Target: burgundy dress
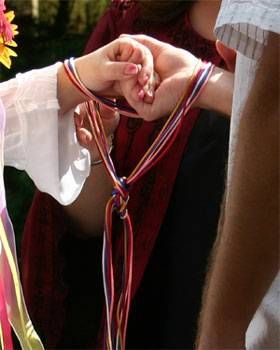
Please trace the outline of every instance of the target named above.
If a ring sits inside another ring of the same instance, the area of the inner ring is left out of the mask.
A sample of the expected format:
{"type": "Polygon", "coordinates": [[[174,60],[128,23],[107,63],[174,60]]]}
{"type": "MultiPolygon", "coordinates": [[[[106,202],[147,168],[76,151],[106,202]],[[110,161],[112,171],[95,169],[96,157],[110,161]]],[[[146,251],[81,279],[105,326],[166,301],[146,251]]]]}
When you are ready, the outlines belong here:
{"type": "MultiPolygon", "coordinates": [[[[134,251],[131,312],[128,320],[127,348],[193,348],[207,259],[215,237],[220,205],[224,187],[225,164],[227,156],[228,121],[216,114],[196,109],[190,111],[184,121],[178,136],[167,155],[131,189],[129,207],[134,229],[134,251]]],[[[22,271],[24,292],[32,320],[48,349],[93,349],[102,344],[103,314],[104,299],[102,287],[101,264],[101,238],[77,239],[76,229],[70,225],[58,203],[46,194],[36,192],[26,223],[22,247],[22,271]],[[87,275],[93,276],[88,284],[87,275]]],[[[91,51],[118,37],[122,33],[137,33],[140,27],[142,32],[188,50],[200,58],[221,65],[221,60],[216,51],[214,43],[202,38],[192,28],[186,15],[162,27],[142,22],[139,4],[132,2],[114,1],[100,21],[89,39],[86,51],[91,51]]],[[[164,119],[150,122],[122,117],[115,135],[114,161],[119,175],[128,175],[136,165],[163,125],[164,119]]],[[[118,250],[115,255],[116,270],[119,270],[121,256],[118,250]]]]}

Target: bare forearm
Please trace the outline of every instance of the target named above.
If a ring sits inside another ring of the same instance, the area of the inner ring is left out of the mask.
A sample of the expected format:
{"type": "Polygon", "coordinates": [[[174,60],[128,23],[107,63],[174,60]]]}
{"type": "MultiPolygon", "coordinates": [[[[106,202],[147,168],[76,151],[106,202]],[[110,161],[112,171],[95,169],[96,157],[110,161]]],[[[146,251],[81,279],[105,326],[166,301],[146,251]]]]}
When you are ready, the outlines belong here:
{"type": "Polygon", "coordinates": [[[110,196],[112,189],[112,184],[107,174],[103,164],[100,164],[91,168],[91,173],[87,179],[81,193],[75,202],[63,208],[76,228],[77,234],[82,237],[98,236],[102,234],[103,230],[106,204],[110,196]]]}
{"type": "Polygon", "coordinates": [[[278,40],[275,36],[270,41],[263,58],[252,91],[244,111],[239,130],[237,147],[231,182],[228,189],[227,204],[225,210],[225,218],[221,236],[214,259],[213,267],[210,273],[209,284],[206,290],[206,297],[201,319],[201,332],[198,343],[200,349],[209,349],[240,348],[245,346],[245,333],[250,321],[279,268],[279,257],[278,253],[279,233],[278,221],[279,209],[277,190],[279,182],[278,166],[279,156],[278,152],[279,140],[279,113],[278,98],[279,94],[278,77],[279,62],[278,51],[278,40]]]}

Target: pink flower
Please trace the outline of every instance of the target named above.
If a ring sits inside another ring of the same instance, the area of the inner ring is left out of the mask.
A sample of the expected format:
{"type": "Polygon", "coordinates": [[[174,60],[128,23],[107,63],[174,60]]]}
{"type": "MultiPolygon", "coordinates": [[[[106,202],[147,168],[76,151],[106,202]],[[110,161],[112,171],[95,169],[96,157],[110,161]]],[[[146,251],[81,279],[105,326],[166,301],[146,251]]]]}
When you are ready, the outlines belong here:
{"type": "Polygon", "coordinates": [[[0,12],[4,12],[6,10],[5,1],[6,0],[0,0],[0,12]]]}
{"type": "Polygon", "coordinates": [[[7,17],[4,12],[5,8],[4,0],[0,0],[0,35],[3,37],[4,41],[8,41],[8,42],[12,40],[14,36],[11,23],[7,17]]]}

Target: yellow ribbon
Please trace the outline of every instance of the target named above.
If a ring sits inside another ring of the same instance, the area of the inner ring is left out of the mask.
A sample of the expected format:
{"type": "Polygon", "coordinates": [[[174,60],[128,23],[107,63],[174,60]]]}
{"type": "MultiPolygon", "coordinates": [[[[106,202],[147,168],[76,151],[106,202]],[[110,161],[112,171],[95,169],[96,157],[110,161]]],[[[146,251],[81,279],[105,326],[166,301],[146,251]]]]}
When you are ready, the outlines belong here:
{"type": "MultiPolygon", "coordinates": [[[[16,259],[13,255],[7,237],[2,220],[0,218],[0,240],[2,244],[3,250],[1,253],[6,255],[8,264],[11,274],[14,287],[15,301],[17,305],[9,305],[12,307],[8,310],[9,320],[18,338],[21,345],[22,349],[27,350],[43,350],[44,348],[42,343],[33,326],[28,314],[24,300],[23,294],[21,286],[17,264],[16,259]]],[[[1,346],[3,350],[6,350],[3,341],[2,330],[0,324],[0,334],[1,346]]]]}

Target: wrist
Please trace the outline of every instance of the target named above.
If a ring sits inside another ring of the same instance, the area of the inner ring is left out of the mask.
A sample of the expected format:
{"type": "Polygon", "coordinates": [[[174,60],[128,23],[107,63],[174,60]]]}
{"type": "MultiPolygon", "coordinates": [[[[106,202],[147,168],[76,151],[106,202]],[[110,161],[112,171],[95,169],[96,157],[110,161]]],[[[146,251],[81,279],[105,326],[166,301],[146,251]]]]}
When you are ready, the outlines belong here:
{"type": "Polygon", "coordinates": [[[79,78],[82,82],[85,87],[90,90],[96,90],[96,88],[94,85],[95,81],[99,81],[98,74],[99,70],[98,67],[95,67],[95,59],[93,58],[94,54],[95,53],[90,53],[92,54],[82,56],[83,57],[75,58],[74,62],[74,66],[76,70],[76,72],[79,78]],[[90,55],[91,59],[89,59],[89,55],[90,55]],[[93,74],[94,72],[94,76],[93,78],[93,74]]]}
{"type": "Polygon", "coordinates": [[[77,89],[69,79],[67,75],[63,66],[62,66],[58,68],[57,75],[57,96],[60,109],[59,113],[63,115],[64,114],[70,110],[86,100],[86,98],[84,94],[77,89]]]}
{"type": "Polygon", "coordinates": [[[198,107],[204,109],[213,110],[220,113],[230,116],[231,112],[232,101],[233,89],[233,74],[218,67],[214,67],[208,82],[203,91],[195,103],[194,107],[198,107]]]}

